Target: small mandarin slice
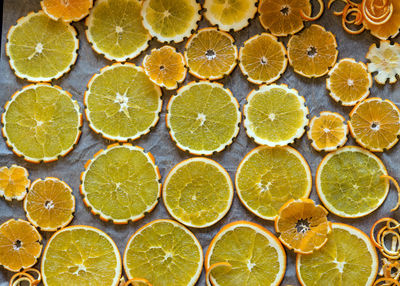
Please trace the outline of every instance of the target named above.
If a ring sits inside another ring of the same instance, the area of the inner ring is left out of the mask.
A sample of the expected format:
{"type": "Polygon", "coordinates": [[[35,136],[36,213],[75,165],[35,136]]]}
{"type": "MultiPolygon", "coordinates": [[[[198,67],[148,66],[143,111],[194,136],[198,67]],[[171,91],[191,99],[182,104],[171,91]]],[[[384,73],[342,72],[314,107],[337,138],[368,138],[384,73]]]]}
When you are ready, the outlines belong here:
{"type": "Polygon", "coordinates": [[[27,190],[30,184],[30,180],[28,178],[29,174],[27,169],[23,167],[15,165],[13,165],[9,168],[5,166],[0,168],[0,196],[3,196],[6,200],[10,201],[13,199],[20,200],[24,199],[27,190]]]}
{"type": "Polygon", "coordinates": [[[65,22],[79,21],[85,17],[89,14],[89,10],[93,7],[93,0],[42,0],[40,3],[43,10],[49,17],[57,21],[59,19],[65,22]]]}

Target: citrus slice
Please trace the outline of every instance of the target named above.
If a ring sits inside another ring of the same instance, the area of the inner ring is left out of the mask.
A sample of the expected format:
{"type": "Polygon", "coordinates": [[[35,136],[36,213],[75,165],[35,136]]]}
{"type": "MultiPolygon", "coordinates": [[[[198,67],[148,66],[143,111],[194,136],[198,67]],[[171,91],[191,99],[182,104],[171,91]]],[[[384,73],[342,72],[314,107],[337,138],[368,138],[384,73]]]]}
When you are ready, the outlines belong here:
{"type": "Polygon", "coordinates": [[[37,163],[41,161],[48,162],[57,160],[59,156],[65,156],[70,152],[78,141],[81,133],[80,128],[82,124],[82,116],[79,110],[79,106],[77,102],[71,98],[71,94],[57,86],[52,86],[48,84],[36,84],[26,86],[21,90],[16,92],[6,104],[2,119],[3,126],[2,131],[8,146],[19,156],[23,156],[26,161],[37,163]]]}
{"type": "Polygon", "coordinates": [[[398,142],[400,133],[400,110],[394,103],[387,99],[383,100],[380,98],[370,98],[363,101],[356,105],[350,113],[349,127],[352,135],[361,146],[375,152],[381,152],[385,150],[389,150],[391,148],[398,142]]]}
{"type": "Polygon", "coordinates": [[[244,42],[244,46],[240,49],[239,58],[240,61],[239,66],[242,72],[250,82],[257,84],[267,83],[271,83],[279,79],[286,69],[287,65],[286,50],[283,44],[275,37],[267,33],[263,33],[259,35],[256,35],[244,42]]]}
{"type": "Polygon", "coordinates": [[[17,21],[17,25],[11,27],[7,34],[6,53],[10,59],[10,66],[18,77],[34,82],[45,82],[60,78],[64,74],[68,72],[76,61],[79,44],[76,31],[72,26],[61,21],[55,21],[48,17],[42,10],[36,13],[31,12],[26,16],[21,18],[17,21]]]}
{"type": "Polygon", "coordinates": [[[334,112],[324,111],[320,113],[319,117],[314,116],[310,122],[309,126],[309,130],[307,133],[308,137],[312,142],[311,144],[314,149],[318,151],[332,151],[336,150],[344,145],[347,141],[348,127],[343,116],[334,112]]]}
{"type": "Polygon", "coordinates": [[[167,45],[157,49],[153,49],[150,55],[146,55],[143,61],[143,65],[145,73],[146,73],[151,81],[160,86],[162,86],[168,89],[176,89],[179,83],[183,82],[186,76],[187,71],[185,65],[185,60],[183,56],[172,47],[167,45]]]}
{"type": "Polygon", "coordinates": [[[41,245],[42,238],[39,232],[27,221],[19,219],[18,220],[10,219],[2,224],[0,227],[0,264],[7,270],[15,272],[31,267],[35,264],[40,256],[42,248],[42,243],[41,245]]]}
{"type": "Polygon", "coordinates": [[[177,43],[183,41],[183,38],[191,36],[192,30],[196,30],[198,21],[202,18],[199,12],[201,8],[200,4],[196,3],[196,0],[144,0],[142,6],[141,14],[143,18],[143,26],[149,31],[151,35],[157,38],[161,42],[168,42],[172,41],[177,43]]]}
{"type": "Polygon", "coordinates": [[[327,236],[331,229],[331,225],[327,218],[328,212],[326,209],[319,205],[315,205],[313,200],[306,198],[302,198],[298,200],[290,200],[280,208],[279,213],[275,221],[275,229],[277,233],[280,233],[279,240],[289,249],[293,249],[295,253],[309,254],[316,250],[321,248],[327,241],[327,236]]]}
{"type": "Polygon", "coordinates": [[[330,32],[327,32],[323,26],[313,24],[297,35],[293,35],[288,42],[288,56],[290,65],[292,66],[295,72],[308,78],[315,77],[320,77],[328,73],[330,67],[334,65],[336,61],[338,53],[336,40],[334,35],[330,32]]]}
{"type": "Polygon", "coordinates": [[[201,29],[195,34],[190,37],[186,45],[185,58],[189,68],[189,72],[196,77],[202,79],[208,79],[213,80],[220,79],[232,72],[236,65],[237,55],[237,48],[234,44],[234,38],[228,33],[216,29],[216,28],[209,27],[201,29]]]}
{"type": "Polygon", "coordinates": [[[203,255],[202,249],[200,244],[196,238],[190,231],[180,224],[174,221],[165,219],[161,219],[150,222],[135,232],[128,241],[123,258],[124,268],[128,279],[135,277],[145,278],[154,286],[168,285],[179,286],[191,286],[195,285],[202,271],[203,255]]]}
{"type": "Polygon", "coordinates": [[[217,286],[252,285],[280,285],[285,273],[286,267],[286,254],[280,242],[271,232],[259,225],[251,222],[243,221],[236,221],[225,226],[217,233],[211,242],[207,251],[205,261],[206,270],[219,263],[223,262],[231,264],[232,269],[228,271],[225,269],[216,269],[211,273],[210,278],[212,285],[217,286]]]}
{"type": "Polygon", "coordinates": [[[340,103],[345,106],[351,106],[364,99],[367,98],[370,93],[369,89],[372,87],[372,78],[370,73],[368,73],[367,68],[364,63],[360,62],[357,63],[354,59],[346,58],[340,60],[329,72],[326,82],[326,88],[330,91],[330,95],[335,101],[340,103]]]}
{"type": "Polygon", "coordinates": [[[220,30],[227,31],[231,30],[238,31],[244,28],[249,24],[249,20],[253,18],[256,14],[257,10],[256,4],[257,0],[205,0],[204,7],[206,10],[204,15],[209,22],[213,25],[217,25],[220,30]]]}
{"type": "Polygon", "coordinates": [[[228,173],[221,165],[211,159],[203,158],[191,158],[179,163],[170,171],[165,180],[162,194],[165,207],[172,217],[178,221],[190,227],[204,228],[214,224],[224,217],[229,210],[231,206],[233,198],[233,185],[228,173]]]}
{"type": "Polygon", "coordinates": [[[293,198],[297,199],[309,196],[312,186],[312,178],[310,169],[308,163],[300,153],[295,149],[289,146],[279,147],[274,147],[260,146],[249,152],[240,163],[237,170],[235,180],[236,190],[240,200],[248,210],[261,218],[271,220],[275,219],[278,214],[279,209],[288,201],[293,198]]]}
{"type": "Polygon", "coordinates": [[[49,177],[43,180],[42,179],[38,179],[33,182],[24,201],[24,208],[28,219],[35,227],[39,227],[43,231],[55,231],[60,228],[64,227],[70,223],[73,218],[73,213],[75,210],[75,199],[72,193],[72,189],[64,182],[56,178],[49,177]]]}
{"type": "Polygon", "coordinates": [[[94,51],[105,56],[104,57],[110,60],[123,61],[134,58],[148,47],[148,41],[152,38],[142,24],[140,12],[141,10],[141,2],[138,0],[97,0],[90,14],[85,23],[87,27],[86,36],[94,51]]]}
{"type": "Polygon", "coordinates": [[[152,286],[148,280],[141,278],[131,278],[133,279],[129,279],[126,283],[121,285],[121,283],[120,282],[120,286],[152,286]]]}
{"type": "Polygon", "coordinates": [[[44,285],[48,286],[65,285],[75,286],[88,285],[95,285],[114,286],[118,285],[122,270],[121,259],[117,246],[109,236],[104,232],[96,228],[89,226],[82,225],[80,226],[69,226],[58,231],[51,237],[46,246],[43,255],[41,265],[41,270],[44,285]]]}
{"type": "Polygon", "coordinates": [[[157,204],[161,192],[160,175],[153,156],[149,153],[145,153],[142,148],[127,143],[123,145],[114,144],[108,146],[107,150],[101,150],[95,154],[94,159],[88,161],[85,165],[85,170],[80,177],[82,182],[80,189],[85,205],[91,208],[91,212],[96,215],[100,215],[100,219],[107,221],[111,220],[116,224],[123,224],[143,218],[145,214],[151,212],[157,204]]]}
{"type": "Polygon", "coordinates": [[[281,146],[293,143],[295,139],[299,138],[304,134],[306,125],[308,124],[308,109],[305,105],[305,101],[304,97],[298,95],[297,89],[290,89],[285,85],[280,85],[272,84],[270,85],[263,85],[257,90],[251,91],[247,97],[247,104],[244,105],[243,110],[245,119],[244,124],[248,136],[254,139],[257,144],[272,146],[281,146]]]}
{"type": "Polygon", "coordinates": [[[176,142],[177,146],[181,149],[197,155],[210,155],[214,152],[221,152],[226,146],[230,145],[239,132],[239,124],[241,120],[241,114],[239,110],[239,104],[237,100],[228,89],[223,88],[222,84],[202,81],[197,83],[193,82],[179,89],[176,96],[171,97],[167,107],[166,123],[170,131],[171,138],[176,142]]]}
{"type": "Polygon", "coordinates": [[[60,19],[65,22],[79,21],[88,15],[90,10],[93,5],[93,0],[42,0],[40,3],[43,10],[49,17],[56,21],[60,19]]]}
{"type": "Polygon", "coordinates": [[[346,146],[326,155],[319,165],[316,175],[316,188],[320,199],[329,211],[341,217],[354,218],[365,216],[377,209],[384,202],[389,190],[389,182],[381,176],[387,175],[387,170],[381,160],[372,153],[359,147],[353,146],[346,146]]]}
{"type": "Polygon", "coordinates": [[[5,166],[0,168],[0,196],[4,197],[7,201],[11,201],[13,199],[20,200],[24,199],[26,193],[31,181],[28,178],[29,174],[27,169],[23,167],[15,165],[13,165],[9,168],[5,166]]]}
{"type": "Polygon", "coordinates": [[[384,84],[388,79],[390,84],[394,84],[397,80],[396,75],[400,76],[400,45],[397,43],[392,44],[388,41],[381,41],[379,48],[374,44],[370,46],[369,50],[366,55],[366,58],[371,62],[367,64],[368,66],[368,71],[372,73],[377,72],[377,73],[374,77],[375,81],[380,84],[384,84]]]}
{"type": "Polygon", "coordinates": [[[149,133],[151,128],[157,124],[162,106],[161,94],[161,89],[149,79],[142,68],[130,63],[116,63],[100,70],[100,73],[94,75],[88,83],[88,89],[85,93],[84,99],[84,103],[86,107],[85,112],[90,128],[97,133],[101,134],[106,139],[121,141],[134,140],[145,134],[149,133]]]}
{"type": "Polygon", "coordinates": [[[298,278],[302,286],[345,285],[359,285],[372,286],[378,271],[379,262],[375,248],[369,239],[367,235],[360,230],[347,224],[336,223],[332,223],[332,230],[328,235],[328,242],[320,249],[315,251],[311,254],[304,255],[298,254],[296,261],[296,270],[298,278]]]}

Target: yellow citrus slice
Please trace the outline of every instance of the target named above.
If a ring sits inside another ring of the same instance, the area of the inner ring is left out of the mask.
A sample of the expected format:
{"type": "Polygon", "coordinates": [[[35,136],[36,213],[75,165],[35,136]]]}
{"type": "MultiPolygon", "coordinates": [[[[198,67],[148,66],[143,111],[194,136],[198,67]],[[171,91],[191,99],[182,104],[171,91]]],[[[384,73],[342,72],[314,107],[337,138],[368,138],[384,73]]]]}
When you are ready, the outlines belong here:
{"type": "Polygon", "coordinates": [[[35,227],[39,227],[43,231],[55,231],[60,228],[64,227],[70,223],[73,218],[73,213],[75,210],[75,199],[72,193],[72,189],[64,182],[56,178],[49,177],[43,180],[39,178],[33,182],[24,201],[24,208],[28,219],[35,227]]]}
{"type": "Polygon", "coordinates": [[[206,271],[218,263],[224,262],[231,264],[231,271],[223,268],[211,271],[210,278],[212,285],[217,286],[258,285],[280,285],[285,273],[286,267],[286,254],[280,242],[273,234],[263,227],[255,223],[244,221],[236,221],[225,226],[217,233],[211,242],[206,253],[205,264],[206,271]]]}
{"type": "Polygon", "coordinates": [[[198,21],[202,18],[199,12],[201,8],[200,4],[196,3],[196,0],[144,0],[142,6],[141,14],[143,18],[143,26],[149,31],[151,35],[157,38],[161,42],[168,42],[172,41],[177,43],[183,41],[183,38],[191,36],[192,30],[196,30],[198,21]]]}
{"type": "Polygon", "coordinates": [[[86,36],[94,51],[105,56],[104,57],[110,60],[123,61],[134,58],[148,47],[148,41],[152,38],[143,26],[140,13],[141,9],[141,1],[137,0],[97,0],[90,14],[85,23],[87,27],[86,36]]]}
{"type": "Polygon", "coordinates": [[[281,146],[293,143],[295,139],[299,138],[304,134],[306,125],[308,124],[308,109],[305,105],[305,101],[304,97],[298,95],[297,89],[290,89],[285,85],[280,85],[272,84],[270,85],[263,85],[257,90],[251,91],[247,97],[247,104],[244,105],[243,110],[245,119],[244,124],[248,136],[254,139],[257,144],[272,146],[281,146]]]}
{"type": "Polygon", "coordinates": [[[275,229],[277,233],[280,233],[279,240],[289,249],[293,249],[295,253],[308,254],[323,247],[328,239],[327,235],[331,230],[331,225],[327,218],[328,212],[326,209],[319,205],[315,205],[313,200],[306,198],[302,198],[298,200],[291,200],[282,206],[275,220],[275,229]]]}
{"type": "Polygon", "coordinates": [[[19,19],[16,25],[11,27],[7,35],[6,52],[10,60],[10,66],[18,77],[34,82],[45,82],[60,78],[64,74],[68,72],[76,61],[79,44],[76,31],[72,26],[61,21],[55,21],[48,17],[42,10],[36,13],[31,12],[26,16],[19,19]]]}
{"type": "Polygon", "coordinates": [[[288,56],[290,65],[292,66],[295,72],[308,78],[315,77],[320,77],[328,73],[330,67],[334,65],[336,61],[338,53],[336,40],[334,35],[330,32],[327,32],[323,26],[313,24],[297,35],[293,35],[288,42],[288,56]]]}
{"type": "Polygon", "coordinates": [[[350,119],[348,122],[351,134],[359,144],[365,148],[375,152],[381,152],[391,148],[398,142],[400,133],[400,110],[394,103],[387,99],[383,100],[380,98],[369,98],[356,105],[350,113],[350,119]]]}
{"type": "Polygon", "coordinates": [[[326,82],[326,88],[330,91],[330,95],[335,101],[340,103],[345,106],[351,106],[364,99],[367,98],[370,93],[369,89],[372,87],[372,78],[370,73],[368,72],[365,64],[361,62],[356,62],[354,59],[346,58],[340,60],[329,72],[326,82]]]}
{"type": "Polygon", "coordinates": [[[165,219],[161,219],[150,222],[135,232],[129,240],[125,249],[123,260],[125,272],[128,278],[139,277],[144,278],[150,282],[152,286],[191,286],[195,285],[202,271],[203,257],[203,252],[200,244],[194,235],[182,225],[174,221],[165,219]]]}
{"type": "Polygon", "coordinates": [[[316,175],[316,188],[320,199],[329,211],[341,217],[354,218],[365,216],[377,209],[384,202],[389,190],[389,182],[381,176],[387,175],[387,170],[381,160],[372,153],[359,147],[353,146],[346,146],[326,155],[319,165],[316,175]]]}
{"type": "Polygon", "coordinates": [[[379,260],[375,248],[366,234],[360,230],[350,225],[339,223],[332,223],[332,230],[328,235],[328,242],[320,249],[315,251],[311,254],[304,255],[298,254],[296,261],[296,270],[298,279],[302,286],[346,285],[359,285],[372,286],[378,272],[379,260]]]}
{"type": "Polygon", "coordinates": [[[0,196],[4,197],[8,201],[15,199],[19,201],[25,198],[26,193],[31,181],[28,178],[29,174],[27,169],[23,167],[15,165],[13,165],[9,168],[5,166],[0,168],[0,196]]]}
{"type": "Polygon", "coordinates": [[[279,209],[288,201],[293,198],[297,199],[309,196],[312,186],[312,178],[310,169],[308,163],[300,153],[295,149],[289,146],[279,147],[274,147],[260,146],[249,152],[240,163],[237,170],[235,180],[236,189],[239,199],[249,211],[264,219],[271,220],[275,219],[278,214],[279,209]]]}
{"type": "Polygon", "coordinates": [[[176,96],[171,97],[167,107],[166,123],[170,131],[171,138],[176,142],[178,148],[189,152],[196,155],[210,155],[214,152],[221,152],[226,146],[230,145],[239,132],[239,124],[241,120],[241,114],[239,110],[239,104],[237,100],[228,89],[223,88],[222,84],[202,81],[197,83],[193,82],[179,89],[176,96]]]}
{"type": "Polygon", "coordinates": [[[233,198],[233,185],[228,173],[221,165],[211,159],[203,158],[191,158],[179,163],[170,171],[165,180],[162,194],[165,207],[174,219],[190,227],[204,228],[213,225],[225,216],[231,206],[233,198]]]}
{"type": "Polygon", "coordinates": [[[83,200],[86,206],[90,207],[93,214],[100,215],[100,219],[107,221],[111,220],[116,224],[123,224],[143,218],[145,214],[151,212],[157,204],[161,191],[161,186],[160,182],[161,177],[153,156],[149,153],[145,153],[142,148],[127,143],[123,145],[114,144],[108,146],[107,150],[101,150],[95,154],[94,159],[88,161],[85,165],[85,170],[81,176],[82,183],[80,187],[81,194],[85,197],[83,200]]]}
{"type": "Polygon", "coordinates": [[[237,48],[234,44],[234,38],[228,33],[216,29],[216,28],[209,27],[201,29],[195,34],[190,37],[186,45],[185,58],[189,68],[189,72],[197,78],[214,80],[222,78],[226,75],[228,75],[232,72],[236,65],[237,55],[237,48]]]}
{"type": "Polygon", "coordinates": [[[249,24],[249,20],[253,18],[256,14],[257,10],[256,4],[257,0],[205,0],[204,7],[206,10],[204,15],[209,22],[213,25],[217,25],[220,30],[227,31],[231,30],[238,31],[244,28],[249,24]]]}
{"type": "Polygon", "coordinates": [[[257,84],[267,83],[271,83],[279,79],[286,69],[287,65],[286,50],[283,44],[275,37],[267,33],[262,33],[251,38],[244,42],[244,46],[240,49],[239,58],[240,62],[239,66],[242,72],[250,82],[257,84]]]}
{"type": "Polygon", "coordinates": [[[18,219],[19,220],[10,219],[2,224],[0,227],[0,264],[7,270],[15,272],[31,267],[35,264],[40,256],[42,248],[42,243],[41,245],[42,238],[39,232],[27,221],[18,219]]]}
{"type": "Polygon", "coordinates": [[[109,236],[101,230],[90,226],[81,225],[79,226],[69,226],[58,231],[51,237],[46,246],[43,255],[41,265],[41,270],[44,285],[48,286],[67,285],[73,286],[90,285],[117,286],[122,272],[121,258],[117,246],[109,236]]]}
{"type": "Polygon", "coordinates": [[[42,0],[40,3],[43,10],[49,17],[56,21],[60,19],[65,22],[79,21],[85,17],[89,14],[89,10],[93,7],[93,0],[42,0]]]}
{"type": "Polygon", "coordinates": [[[70,152],[78,141],[81,133],[80,128],[82,124],[82,116],[79,110],[79,106],[77,102],[71,98],[71,94],[57,86],[52,86],[48,84],[36,84],[25,86],[22,90],[15,92],[10,101],[5,104],[5,111],[2,116],[3,127],[2,131],[9,147],[19,156],[23,156],[25,160],[34,163],[55,161],[60,156],[64,156],[70,152]]]}
{"type": "Polygon", "coordinates": [[[162,106],[162,102],[161,98],[162,94],[161,89],[149,79],[142,68],[130,63],[116,63],[100,70],[100,73],[94,75],[88,83],[88,88],[84,95],[85,112],[90,128],[107,139],[121,141],[134,140],[145,134],[149,133],[151,128],[157,124],[162,106]]]}
{"type": "Polygon", "coordinates": [[[309,130],[307,133],[308,137],[312,142],[311,144],[314,149],[318,151],[332,151],[336,150],[344,145],[347,141],[348,127],[343,116],[334,112],[324,111],[320,113],[319,117],[315,116],[311,119],[309,126],[309,130]]]}
{"type": "Polygon", "coordinates": [[[145,73],[146,73],[151,81],[160,86],[162,86],[168,89],[176,89],[179,83],[183,82],[186,76],[187,71],[185,65],[185,60],[183,56],[172,47],[167,45],[157,49],[153,49],[150,55],[146,55],[143,61],[143,65],[145,73]]]}
{"type": "Polygon", "coordinates": [[[396,75],[400,76],[400,47],[399,43],[390,44],[390,41],[381,41],[379,48],[374,44],[371,45],[365,57],[371,62],[367,64],[368,66],[368,71],[372,73],[377,72],[377,73],[374,77],[376,82],[380,84],[384,84],[388,79],[390,84],[394,84],[397,80],[396,75]]]}

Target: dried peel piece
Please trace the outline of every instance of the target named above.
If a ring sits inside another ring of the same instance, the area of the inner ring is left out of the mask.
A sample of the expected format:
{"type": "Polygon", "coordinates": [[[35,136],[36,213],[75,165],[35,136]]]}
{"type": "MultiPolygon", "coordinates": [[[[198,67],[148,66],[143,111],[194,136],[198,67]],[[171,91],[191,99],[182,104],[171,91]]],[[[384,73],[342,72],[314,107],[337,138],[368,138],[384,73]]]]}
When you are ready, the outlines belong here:
{"type": "Polygon", "coordinates": [[[385,84],[388,79],[391,85],[397,81],[396,76],[400,76],[400,43],[389,44],[391,43],[388,41],[381,41],[379,48],[374,44],[371,45],[369,50],[366,55],[366,58],[370,61],[367,65],[368,67],[368,71],[372,73],[377,72],[377,73],[374,77],[376,82],[380,84],[385,84]]]}

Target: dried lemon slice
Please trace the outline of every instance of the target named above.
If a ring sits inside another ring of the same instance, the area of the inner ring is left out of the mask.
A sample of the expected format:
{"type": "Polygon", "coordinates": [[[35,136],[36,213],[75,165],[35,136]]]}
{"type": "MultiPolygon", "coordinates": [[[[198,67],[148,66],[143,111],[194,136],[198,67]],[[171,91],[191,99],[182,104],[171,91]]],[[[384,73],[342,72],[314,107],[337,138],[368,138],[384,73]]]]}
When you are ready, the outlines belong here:
{"type": "Polygon", "coordinates": [[[231,73],[236,66],[237,54],[237,49],[234,43],[233,37],[228,33],[220,31],[215,28],[205,28],[200,30],[195,34],[190,37],[186,45],[185,56],[189,68],[189,72],[197,78],[214,80],[219,79],[231,73]]]}
{"type": "Polygon", "coordinates": [[[79,44],[76,31],[72,26],[61,21],[55,21],[48,17],[42,10],[36,13],[31,12],[26,16],[21,18],[17,21],[17,25],[11,27],[7,35],[6,53],[10,59],[10,66],[18,77],[34,82],[45,82],[60,78],[64,74],[68,72],[76,61],[79,44]]]}
{"type": "Polygon", "coordinates": [[[376,82],[380,84],[384,84],[388,79],[390,84],[394,84],[397,80],[396,75],[400,76],[400,45],[397,43],[392,44],[388,41],[381,41],[379,48],[374,44],[371,45],[368,52],[367,51],[366,58],[371,62],[367,64],[368,66],[368,71],[372,73],[377,72],[374,78],[376,82]]]}
{"type": "Polygon", "coordinates": [[[24,199],[25,195],[26,195],[27,189],[30,185],[30,181],[28,178],[29,174],[27,169],[23,167],[15,165],[13,165],[9,168],[5,166],[0,168],[0,196],[4,197],[7,201],[11,201],[13,199],[20,200],[24,199]]]}
{"type": "Polygon", "coordinates": [[[88,15],[90,10],[93,5],[93,0],[42,0],[40,3],[43,10],[49,17],[56,21],[60,19],[65,22],[79,21],[88,15]]]}

